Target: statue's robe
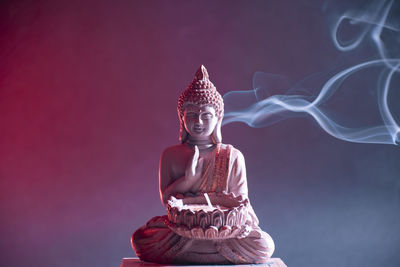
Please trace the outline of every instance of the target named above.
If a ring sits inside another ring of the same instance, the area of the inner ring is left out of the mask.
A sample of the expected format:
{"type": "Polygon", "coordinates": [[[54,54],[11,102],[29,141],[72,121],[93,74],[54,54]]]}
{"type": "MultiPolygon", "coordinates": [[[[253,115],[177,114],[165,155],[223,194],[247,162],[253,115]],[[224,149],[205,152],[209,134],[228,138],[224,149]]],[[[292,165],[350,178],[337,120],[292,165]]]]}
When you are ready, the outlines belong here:
{"type": "MultiPolygon", "coordinates": [[[[251,206],[249,206],[249,220],[252,230],[248,236],[240,239],[234,238],[219,240],[206,240],[190,239],[176,234],[165,225],[166,216],[158,216],[153,218],[144,226],[138,229],[132,236],[132,245],[137,255],[141,260],[160,263],[191,264],[200,264],[204,263],[215,264],[229,264],[262,263],[266,262],[273,252],[275,247],[272,239],[267,233],[262,231],[258,225],[259,221],[251,206]]],[[[215,150],[215,156],[205,160],[201,179],[190,193],[221,192],[234,193],[236,197],[240,195],[244,198],[248,198],[248,194],[246,174],[244,158],[240,151],[236,149],[231,145],[219,144],[215,150]]]]}

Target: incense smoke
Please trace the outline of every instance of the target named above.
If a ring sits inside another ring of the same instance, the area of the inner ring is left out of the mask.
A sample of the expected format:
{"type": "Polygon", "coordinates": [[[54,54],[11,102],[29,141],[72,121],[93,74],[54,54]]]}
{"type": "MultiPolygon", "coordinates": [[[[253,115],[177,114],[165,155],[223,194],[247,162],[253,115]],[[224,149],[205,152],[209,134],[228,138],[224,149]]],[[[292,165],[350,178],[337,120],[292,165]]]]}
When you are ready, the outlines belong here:
{"type": "Polygon", "coordinates": [[[291,117],[310,115],[327,133],[335,137],[346,141],[364,143],[395,144],[400,145],[400,128],[393,115],[389,104],[391,95],[390,91],[399,87],[394,78],[400,71],[400,45],[399,28],[390,23],[390,12],[394,1],[382,1],[370,5],[361,12],[356,10],[347,10],[332,23],[331,35],[335,48],[344,53],[350,53],[355,50],[364,49],[371,43],[377,55],[375,59],[362,62],[342,70],[326,78],[326,74],[315,74],[291,86],[283,76],[258,72],[253,75],[253,90],[247,91],[232,91],[224,95],[225,108],[224,125],[234,122],[243,122],[252,127],[264,127],[291,117]],[[356,33],[351,40],[344,40],[346,26],[356,28],[356,33]],[[376,116],[365,115],[369,114],[372,109],[376,109],[376,116]],[[368,85],[373,87],[368,90],[368,85]],[[397,57],[392,55],[397,53],[397,57]]]}

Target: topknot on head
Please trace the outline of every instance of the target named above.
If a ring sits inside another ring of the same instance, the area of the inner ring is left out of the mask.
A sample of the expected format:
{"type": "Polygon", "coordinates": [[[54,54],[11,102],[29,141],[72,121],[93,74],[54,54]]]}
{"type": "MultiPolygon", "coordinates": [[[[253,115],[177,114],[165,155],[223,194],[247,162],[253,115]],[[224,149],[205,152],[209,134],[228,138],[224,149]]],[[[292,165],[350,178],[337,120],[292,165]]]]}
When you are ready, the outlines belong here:
{"type": "Polygon", "coordinates": [[[205,67],[203,66],[205,65],[201,65],[197,71],[195,75],[195,79],[200,80],[209,80],[209,76],[207,71],[205,67]]]}
{"type": "Polygon", "coordinates": [[[214,85],[209,79],[209,75],[204,65],[201,65],[197,71],[193,80],[188,86],[187,90],[201,90],[205,89],[208,90],[216,90],[215,86],[214,85]]]}

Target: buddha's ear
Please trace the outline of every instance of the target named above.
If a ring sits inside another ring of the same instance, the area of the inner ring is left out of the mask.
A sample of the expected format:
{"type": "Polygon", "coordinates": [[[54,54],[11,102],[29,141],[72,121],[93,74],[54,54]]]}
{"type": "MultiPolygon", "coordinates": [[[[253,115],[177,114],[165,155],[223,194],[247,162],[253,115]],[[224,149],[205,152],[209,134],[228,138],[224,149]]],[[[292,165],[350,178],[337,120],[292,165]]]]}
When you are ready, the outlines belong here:
{"type": "Polygon", "coordinates": [[[181,144],[185,143],[188,137],[188,134],[185,128],[183,120],[180,119],[180,127],[179,136],[179,140],[181,144]]]}
{"type": "Polygon", "coordinates": [[[211,136],[213,143],[216,144],[221,143],[222,141],[221,126],[223,117],[219,118],[217,123],[211,136]]]}

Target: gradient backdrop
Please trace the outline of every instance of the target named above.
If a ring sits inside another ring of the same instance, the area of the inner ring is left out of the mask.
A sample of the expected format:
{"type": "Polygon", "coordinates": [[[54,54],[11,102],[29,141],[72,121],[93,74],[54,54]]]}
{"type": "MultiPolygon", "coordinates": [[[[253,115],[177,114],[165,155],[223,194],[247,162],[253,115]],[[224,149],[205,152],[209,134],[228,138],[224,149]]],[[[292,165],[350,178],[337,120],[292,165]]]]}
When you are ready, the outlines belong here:
{"type": "MultiPolygon", "coordinates": [[[[178,122],[176,107],[178,97],[192,79],[200,63],[206,66],[214,83],[222,94],[235,90],[251,90],[253,73],[259,71],[280,74],[295,82],[312,73],[338,68],[348,62],[348,55],[339,53],[333,45],[323,1],[166,1],[100,0],[33,1],[0,1],[0,266],[60,266],[119,266],[122,257],[134,257],[130,244],[131,233],[153,216],[166,213],[159,200],[157,178],[159,156],[164,148],[178,142],[178,122]]],[[[224,143],[232,143],[244,153],[247,163],[250,198],[264,230],[271,234],[276,243],[275,257],[280,257],[290,266],[400,266],[400,148],[393,145],[358,144],[338,140],[327,134],[309,118],[293,118],[265,128],[251,128],[241,123],[233,123],[222,127],[224,143]]],[[[360,52],[356,57],[370,59],[376,55],[360,52]]],[[[397,98],[391,102],[394,108],[399,106],[397,98]]],[[[354,1],[355,6],[363,8],[358,2],[354,1]]],[[[345,0],[336,2],[339,7],[345,0]]]]}

